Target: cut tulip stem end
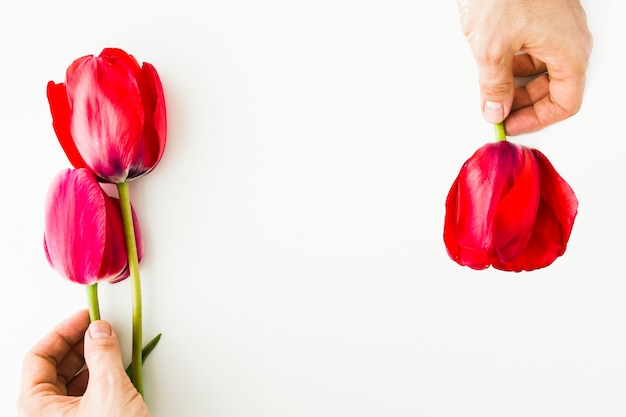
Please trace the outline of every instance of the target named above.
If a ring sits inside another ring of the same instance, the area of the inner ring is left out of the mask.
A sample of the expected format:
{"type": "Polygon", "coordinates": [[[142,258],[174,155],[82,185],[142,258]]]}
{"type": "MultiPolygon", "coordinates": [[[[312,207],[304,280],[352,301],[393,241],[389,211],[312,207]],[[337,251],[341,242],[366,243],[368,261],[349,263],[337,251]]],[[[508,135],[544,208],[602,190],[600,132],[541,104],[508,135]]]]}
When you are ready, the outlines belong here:
{"type": "Polygon", "coordinates": [[[86,289],[90,321],[91,322],[101,319],[100,313],[97,288],[97,283],[93,283],[95,284],[86,285],[86,289]]]}
{"type": "Polygon", "coordinates": [[[505,141],[507,140],[506,135],[504,128],[504,124],[503,123],[499,123],[494,125],[495,134],[495,138],[496,142],[505,141]]]}
{"type": "Polygon", "coordinates": [[[142,359],[142,306],[141,287],[139,271],[139,265],[136,239],[134,230],[128,180],[120,183],[116,184],[118,190],[128,257],[128,264],[130,275],[132,290],[132,332],[131,379],[139,394],[143,396],[142,359]]]}

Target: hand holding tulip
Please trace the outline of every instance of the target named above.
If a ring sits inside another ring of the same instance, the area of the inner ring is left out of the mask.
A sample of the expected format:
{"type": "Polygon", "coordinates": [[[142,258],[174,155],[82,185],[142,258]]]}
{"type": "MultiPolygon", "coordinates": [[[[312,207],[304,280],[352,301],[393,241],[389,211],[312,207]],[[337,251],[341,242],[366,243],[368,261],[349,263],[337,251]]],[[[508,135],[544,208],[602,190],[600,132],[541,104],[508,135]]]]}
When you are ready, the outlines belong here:
{"type": "Polygon", "coordinates": [[[60,324],[48,335],[33,347],[24,360],[20,398],[17,405],[19,417],[56,416],[97,417],[124,416],[129,417],[150,417],[147,406],[131,382],[123,368],[120,348],[116,334],[106,321],[95,321],[90,325],[87,310],[79,312],[60,324]]]}
{"type": "Polygon", "coordinates": [[[493,124],[503,122],[508,135],[516,135],[536,131],[576,114],[581,106],[585,82],[585,76],[592,47],[592,37],[587,26],[585,13],[578,0],[553,0],[547,1],[525,0],[457,0],[462,28],[477,62],[481,95],[481,107],[486,120],[493,124]],[[524,87],[514,88],[514,77],[527,77],[537,76],[524,87]]]}
{"type": "MultiPolygon", "coordinates": [[[[65,178],[53,183],[47,207],[45,248],[48,259],[54,268],[71,280],[88,285],[88,296],[92,321],[99,318],[95,283],[101,280],[117,281],[130,276],[133,296],[132,315],[133,330],[131,368],[131,379],[138,392],[143,395],[142,369],[143,353],[141,285],[138,266],[141,255],[141,241],[130,201],[129,182],[150,172],[162,158],[166,139],[166,115],[164,95],[160,79],[154,67],[145,61],[141,66],[133,56],[118,48],[105,48],[99,56],[88,55],[77,59],[67,68],[65,83],[48,82],[47,93],[55,133],[70,162],[76,169],[67,173],[65,178]],[[117,186],[119,199],[114,201],[103,193],[96,181],[112,183],[117,186]]],[[[148,346],[158,342],[158,335],[148,346]]]]}

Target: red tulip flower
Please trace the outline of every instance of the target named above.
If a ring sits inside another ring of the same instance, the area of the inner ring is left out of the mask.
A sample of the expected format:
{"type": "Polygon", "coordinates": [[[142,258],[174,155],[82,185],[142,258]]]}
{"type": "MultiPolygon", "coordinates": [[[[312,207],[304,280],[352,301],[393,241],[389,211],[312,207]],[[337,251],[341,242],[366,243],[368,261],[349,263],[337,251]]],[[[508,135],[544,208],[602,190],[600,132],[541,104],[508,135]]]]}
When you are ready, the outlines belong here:
{"type": "Polygon", "coordinates": [[[505,141],[485,144],[463,165],[447,196],[444,232],[444,240],[449,256],[459,264],[475,269],[485,269],[491,265],[497,269],[509,271],[535,270],[549,265],[565,252],[577,212],[578,202],[574,192],[540,151],[505,141]]]}
{"type": "MultiPolygon", "coordinates": [[[[116,282],[129,276],[127,255],[123,225],[118,202],[107,195],[91,173],[85,169],[67,169],[58,173],[50,184],[45,205],[44,247],[46,256],[53,269],[70,280],[81,284],[90,285],[106,280],[116,282]]],[[[141,240],[138,225],[134,216],[138,253],[142,252],[141,240]]]]}
{"type": "Polygon", "coordinates": [[[50,81],[46,90],[53,120],[53,127],[61,145],[73,166],[77,168],[89,168],[102,182],[121,183],[150,172],[160,160],[164,150],[166,139],[166,113],[164,95],[160,79],[153,65],[144,62],[141,68],[135,58],[120,49],[106,47],[98,57],[90,55],[76,59],[67,69],[65,83],[56,84],[50,81]]]}

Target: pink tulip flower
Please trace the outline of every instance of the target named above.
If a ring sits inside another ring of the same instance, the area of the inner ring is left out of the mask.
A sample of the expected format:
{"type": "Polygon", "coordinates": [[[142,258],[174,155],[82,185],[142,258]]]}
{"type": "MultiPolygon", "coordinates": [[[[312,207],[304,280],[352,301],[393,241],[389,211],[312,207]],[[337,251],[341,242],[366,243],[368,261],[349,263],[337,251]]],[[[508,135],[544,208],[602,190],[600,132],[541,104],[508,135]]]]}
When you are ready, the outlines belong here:
{"type": "Polygon", "coordinates": [[[497,269],[508,271],[530,271],[547,266],[565,252],[577,212],[578,202],[574,192],[553,167],[546,157],[539,151],[506,141],[485,144],[463,165],[447,196],[444,232],[444,240],[449,256],[459,264],[475,269],[485,269],[491,265],[497,269]]]}
{"type": "MultiPolygon", "coordinates": [[[[87,285],[103,281],[117,282],[128,277],[127,256],[123,225],[118,203],[106,194],[94,176],[86,169],[66,169],[57,174],[51,182],[45,204],[44,248],[47,259],[54,270],[71,281],[87,285]]],[[[143,248],[136,216],[132,215],[136,232],[138,253],[142,254],[143,248]]]]}
{"type": "Polygon", "coordinates": [[[157,72],[151,64],[145,63],[140,67],[134,57],[120,49],[107,48],[98,56],[89,55],[76,59],[67,69],[65,83],[55,84],[52,80],[48,83],[47,94],[53,121],[53,126],[60,143],[74,168],[88,168],[102,181],[117,184],[143,175],[151,171],[161,159],[166,141],[166,110],[162,85],[157,72]]]}

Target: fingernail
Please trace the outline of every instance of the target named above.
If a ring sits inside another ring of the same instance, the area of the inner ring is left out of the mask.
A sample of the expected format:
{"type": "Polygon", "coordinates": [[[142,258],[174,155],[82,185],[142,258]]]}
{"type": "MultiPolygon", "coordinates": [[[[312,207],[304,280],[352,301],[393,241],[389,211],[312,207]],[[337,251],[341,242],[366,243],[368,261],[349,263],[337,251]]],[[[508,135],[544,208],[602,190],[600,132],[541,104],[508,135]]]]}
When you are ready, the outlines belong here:
{"type": "Polygon", "coordinates": [[[111,326],[105,321],[99,320],[91,323],[89,327],[89,334],[92,339],[97,339],[105,337],[110,337],[112,333],[111,330],[111,326]]]}
{"type": "Polygon", "coordinates": [[[504,116],[503,111],[503,107],[502,103],[490,101],[485,101],[483,112],[484,117],[488,122],[493,123],[500,123],[503,119],[504,116]]]}

